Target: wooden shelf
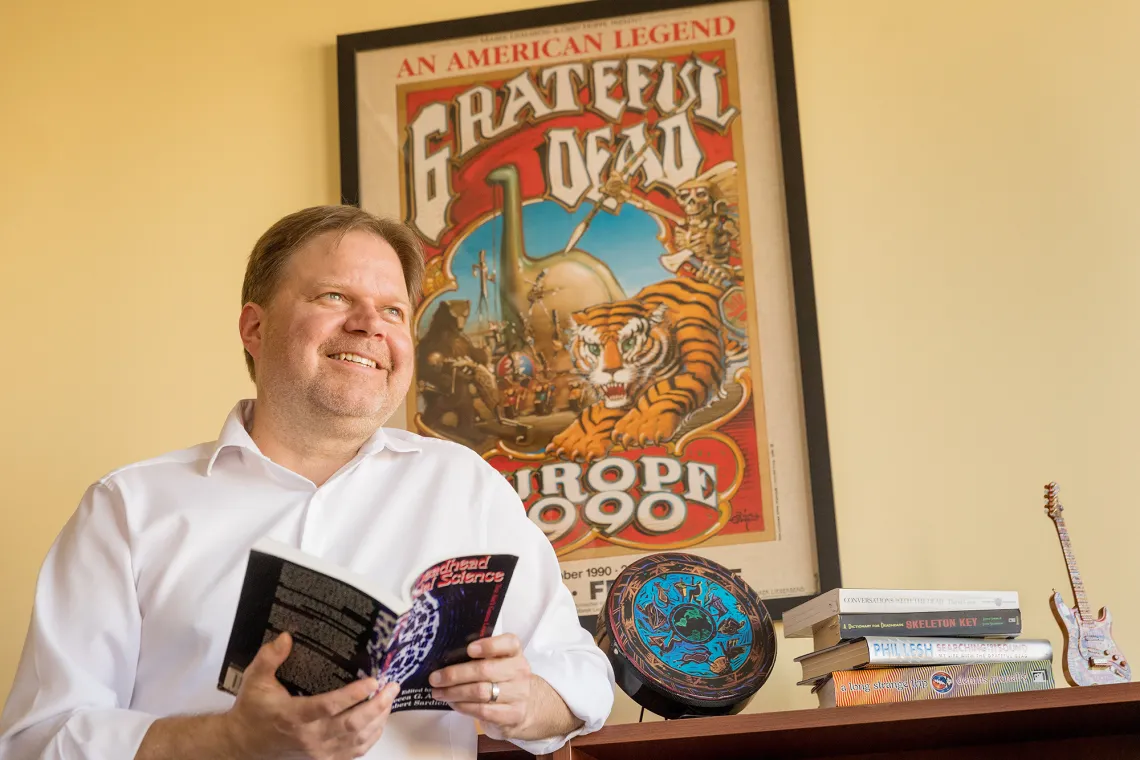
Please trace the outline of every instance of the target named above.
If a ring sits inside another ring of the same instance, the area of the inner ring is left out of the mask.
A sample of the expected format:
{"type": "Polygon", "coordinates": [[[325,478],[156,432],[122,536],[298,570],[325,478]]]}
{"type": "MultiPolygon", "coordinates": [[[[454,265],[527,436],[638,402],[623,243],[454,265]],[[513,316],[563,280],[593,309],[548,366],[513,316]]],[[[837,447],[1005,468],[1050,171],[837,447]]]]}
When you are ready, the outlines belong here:
{"type": "MultiPolygon", "coordinates": [[[[577,738],[553,756],[554,760],[639,760],[696,760],[707,757],[729,760],[740,758],[956,758],[1015,758],[1022,760],[1045,758],[1140,758],[1140,683],[1046,690],[1044,691],[856,707],[804,710],[607,726],[595,733],[577,738]]],[[[480,736],[479,756],[488,760],[527,760],[532,756],[513,745],[480,736]]]]}

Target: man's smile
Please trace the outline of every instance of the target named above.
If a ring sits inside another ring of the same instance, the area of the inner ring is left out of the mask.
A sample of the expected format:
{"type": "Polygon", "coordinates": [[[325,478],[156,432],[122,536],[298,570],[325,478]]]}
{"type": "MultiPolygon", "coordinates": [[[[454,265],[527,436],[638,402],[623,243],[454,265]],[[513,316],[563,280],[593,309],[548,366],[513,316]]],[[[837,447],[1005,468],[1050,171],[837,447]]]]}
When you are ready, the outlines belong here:
{"type": "Polygon", "coordinates": [[[354,353],[337,353],[329,355],[329,358],[341,361],[353,363],[366,367],[374,369],[378,368],[377,362],[370,358],[354,353]]]}

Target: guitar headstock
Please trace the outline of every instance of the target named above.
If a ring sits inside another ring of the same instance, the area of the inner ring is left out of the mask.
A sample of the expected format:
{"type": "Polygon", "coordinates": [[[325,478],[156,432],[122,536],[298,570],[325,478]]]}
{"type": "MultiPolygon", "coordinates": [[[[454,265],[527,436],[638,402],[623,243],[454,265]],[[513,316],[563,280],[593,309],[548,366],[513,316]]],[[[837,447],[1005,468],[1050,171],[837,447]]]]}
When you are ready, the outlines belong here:
{"type": "Polygon", "coordinates": [[[1058,487],[1055,482],[1051,482],[1045,486],[1045,511],[1050,518],[1056,518],[1064,509],[1059,500],[1058,493],[1058,487]]]}

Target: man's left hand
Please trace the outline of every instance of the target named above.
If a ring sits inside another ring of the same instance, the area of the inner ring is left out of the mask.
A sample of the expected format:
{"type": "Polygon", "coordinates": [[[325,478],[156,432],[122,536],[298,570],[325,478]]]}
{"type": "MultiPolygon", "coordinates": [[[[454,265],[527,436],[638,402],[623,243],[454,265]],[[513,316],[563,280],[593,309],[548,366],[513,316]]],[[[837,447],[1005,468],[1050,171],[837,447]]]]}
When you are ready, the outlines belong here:
{"type": "Polygon", "coordinates": [[[466,650],[472,661],[447,667],[433,673],[430,678],[433,698],[450,704],[453,709],[485,723],[495,724],[507,737],[524,735],[534,711],[533,699],[534,677],[523,653],[521,644],[515,634],[507,634],[473,641],[466,650]]]}

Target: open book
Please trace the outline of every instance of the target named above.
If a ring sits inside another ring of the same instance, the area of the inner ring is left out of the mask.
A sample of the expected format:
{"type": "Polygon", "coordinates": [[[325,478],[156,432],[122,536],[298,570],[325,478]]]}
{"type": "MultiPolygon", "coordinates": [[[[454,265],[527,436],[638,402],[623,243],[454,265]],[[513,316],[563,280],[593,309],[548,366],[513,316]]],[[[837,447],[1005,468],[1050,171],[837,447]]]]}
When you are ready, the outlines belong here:
{"type": "Polygon", "coordinates": [[[218,686],[221,690],[237,695],[243,674],[261,646],[284,630],[291,634],[294,646],[276,676],[292,695],[311,695],[334,690],[361,678],[374,677],[382,684],[394,681],[402,685],[392,711],[419,709],[450,709],[448,704],[432,699],[428,676],[437,669],[470,660],[465,651],[469,643],[492,633],[518,558],[510,554],[489,554],[450,558],[428,567],[412,581],[409,603],[391,597],[378,583],[282,543],[264,538],[252,547],[218,686]]]}

